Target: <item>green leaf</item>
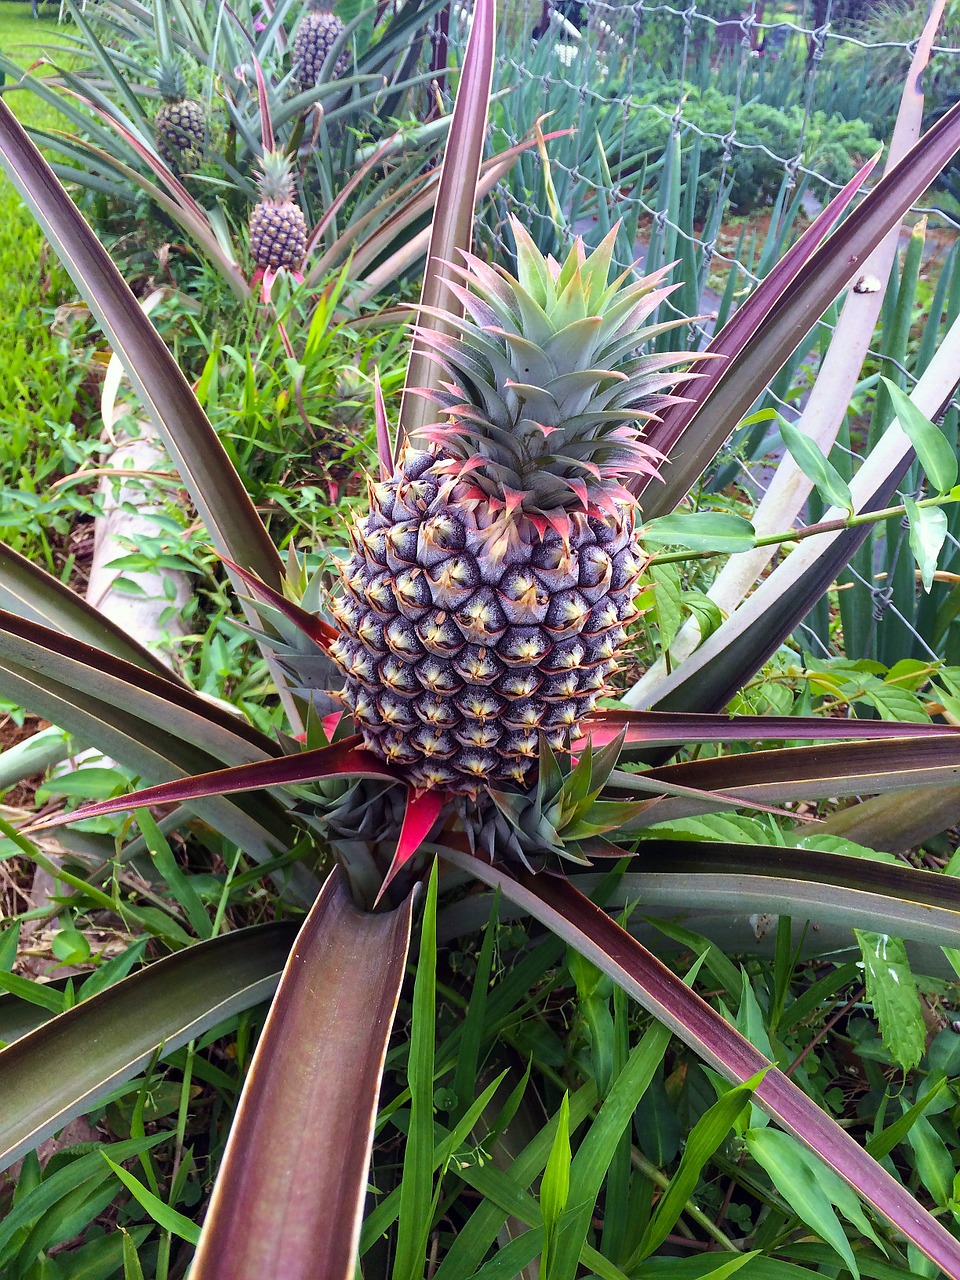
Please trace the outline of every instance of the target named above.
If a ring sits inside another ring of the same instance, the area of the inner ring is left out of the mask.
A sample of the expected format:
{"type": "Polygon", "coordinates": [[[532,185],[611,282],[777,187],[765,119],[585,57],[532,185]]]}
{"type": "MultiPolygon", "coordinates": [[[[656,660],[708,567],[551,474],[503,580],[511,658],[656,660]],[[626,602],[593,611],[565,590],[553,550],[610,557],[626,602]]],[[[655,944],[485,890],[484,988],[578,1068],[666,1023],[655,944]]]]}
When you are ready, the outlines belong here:
{"type": "MultiPolygon", "coordinates": [[[[269,925],[222,936],[158,961],[14,1041],[0,1052],[0,1096],[16,1097],[18,1106],[0,1112],[0,1166],[4,1168],[76,1116],[85,1113],[120,1084],[136,1075],[153,1057],[160,1045],[169,1053],[232,1014],[269,998],[295,935],[288,925],[269,925]]],[[[43,994],[45,1006],[58,1014],[63,1007],[63,993],[18,977],[28,993],[43,994]]],[[[19,984],[9,988],[21,995],[19,984]]],[[[16,975],[0,975],[0,981],[16,975]]]]}
{"type": "Polygon", "coordinates": [[[71,927],[63,927],[56,933],[51,941],[51,950],[58,960],[67,964],[80,964],[88,962],[91,953],[89,943],[85,936],[77,930],[71,927]]]}
{"type": "Polygon", "coordinates": [[[657,1208],[625,1270],[631,1272],[663,1243],[677,1221],[700,1180],[703,1169],[727,1136],[750,1101],[756,1086],[765,1074],[761,1072],[750,1080],[731,1089],[702,1115],[688,1136],[680,1164],[657,1208]]]}
{"type": "Polygon", "coordinates": [[[123,1263],[125,1280],[144,1280],[144,1275],[139,1259],[136,1242],[126,1230],[122,1228],[123,1234],[123,1263]]]}
{"type": "Polygon", "coordinates": [[[784,444],[802,472],[813,484],[828,506],[836,506],[852,513],[854,507],[852,495],[848,484],[821,450],[818,444],[793,424],[780,416],[779,427],[784,444]]]}
{"type": "Polygon", "coordinates": [[[549,1276],[553,1251],[561,1217],[567,1205],[570,1187],[570,1175],[572,1159],[570,1140],[569,1115],[569,1095],[565,1093],[559,1110],[557,1127],[552,1148],[542,1178],[540,1192],[540,1205],[545,1233],[540,1275],[549,1276]]]}
{"type": "Polygon", "coordinates": [[[734,514],[721,512],[675,513],[653,520],[643,528],[641,536],[644,543],[654,545],[674,545],[696,550],[714,551],[718,553],[734,553],[753,549],[756,535],[753,525],[743,517],[734,514]]]}
{"type": "Polygon", "coordinates": [[[408,1056],[407,1079],[411,1097],[410,1118],[403,1163],[398,1234],[392,1280],[415,1280],[421,1274],[433,1213],[434,1098],[437,946],[436,937],[437,865],[436,860],[431,871],[421,931],[420,947],[414,988],[412,1029],[408,1056]]]}
{"type": "Polygon", "coordinates": [[[654,613],[660,632],[660,646],[662,650],[669,650],[680,626],[682,593],[679,566],[675,564],[650,565],[649,572],[653,580],[652,599],[654,613]]]}
{"type": "Polygon", "coordinates": [[[955,450],[938,427],[921,412],[903,390],[884,376],[881,380],[889,394],[901,427],[913,446],[919,461],[930,483],[939,494],[947,494],[958,482],[958,464],[955,450]]]}
{"type": "Polygon", "coordinates": [[[131,1192],[140,1205],[146,1210],[158,1225],[194,1245],[199,1242],[200,1228],[191,1220],[169,1206],[145,1187],[135,1176],[107,1156],[106,1152],[101,1151],[101,1155],[119,1179],[131,1192]]]}
{"type": "Polygon", "coordinates": [[[20,933],[20,923],[16,922],[4,930],[0,930],[0,972],[10,973],[17,958],[20,933]]]}
{"type": "Polygon", "coordinates": [[[928,594],[931,590],[940,552],[948,534],[948,519],[945,511],[939,507],[920,507],[910,496],[904,496],[903,501],[909,521],[909,540],[912,553],[920,570],[924,589],[928,594]]]}
{"type": "Polygon", "coordinates": [[[877,1159],[881,1159],[888,1154],[902,1141],[906,1138],[917,1119],[939,1098],[947,1083],[947,1076],[941,1072],[938,1079],[920,1099],[906,1110],[899,1119],[895,1121],[873,1137],[866,1145],[867,1153],[877,1159]]]}
{"type": "Polygon", "coordinates": [[[925,1045],[925,1030],[918,991],[907,957],[903,942],[884,933],[875,933],[854,929],[863,959],[867,999],[872,1003],[880,1028],[883,1044],[905,1071],[916,1066],[923,1054],[925,1045]]]}
{"type": "MultiPolygon", "coordinates": [[[[951,1199],[955,1172],[954,1161],[943,1139],[926,1116],[919,1116],[908,1131],[907,1138],[914,1155],[917,1171],[922,1184],[933,1198],[938,1206],[946,1206],[951,1199]]],[[[906,1112],[908,1106],[901,1096],[901,1105],[906,1112]]]]}
{"type": "MultiPolygon", "coordinates": [[[[109,1175],[101,1159],[102,1146],[98,1143],[94,1149],[49,1174],[26,1195],[18,1199],[14,1207],[7,1212],[0,1223],[0,1260],[6,1260],[8,1247],[20,1230],[32,1223],[71,1191],[87,1182],[98,1182],[109,1175]]],[[[127,1140],[112,1144],[109,1148],[118,1161],[126,1160],[148,1150],[168,1138],[167,1134],[161,1132],[147,1137],[127,1140]]]]}
{"type": "MultiPolygon", "coordinates": [[[[595,1205],[619,1144],[662,1061],[670,1040],[669,1030],[655,1023],[646,1033],[630,1055],[606,1096],[595,1120],[581,1142],[570,1168],[570,1183],[567,1199],[570,1206],[556,1235],[552,1256],[551,1280],[572,1280],[578,1273],[578,1265],[589,1240],[595,1205]]],[[[609,982],[604,974],[601,980],[609,982]]]]}
{"type": "Polygon", "coordinates": [[[681,604],[695,619],[700,633],[701,639],[705,640],[722,625],[723,615],[718,605],[706,594],[696,591],[688,591],[683,594],[681,604]]]}
{"type": "Polygon", "coordinates": [[[80,796],[89,799],[109,798],[126,788],[128,781],[126,775],[117,769],[97,767],[86,767],[48,779],[36,792],[42,804],[52,795],[80,796]]]}
{"type": "Polygon", "coordinates": [[[789,1206],[803,1222],[835,1249],[852,1273],[859,1279],[860,1274],[852,1249],[828,1196],[818,1179],[821,1167],[814,1167],[805,1156],[803,1149],[790,1135],[771,1128],[748,1131],[746,1141],[750,1153],[764,1169],[789,1206]]]}

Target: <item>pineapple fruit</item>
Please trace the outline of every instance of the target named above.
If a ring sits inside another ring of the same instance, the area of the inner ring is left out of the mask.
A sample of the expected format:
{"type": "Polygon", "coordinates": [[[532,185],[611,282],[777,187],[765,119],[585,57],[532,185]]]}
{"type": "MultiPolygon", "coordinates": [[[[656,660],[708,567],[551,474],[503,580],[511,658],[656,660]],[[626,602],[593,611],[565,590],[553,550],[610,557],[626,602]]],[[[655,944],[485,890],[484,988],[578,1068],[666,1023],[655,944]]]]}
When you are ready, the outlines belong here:
{"type": "MultiPolygon", "coordinates": [[[[300,21],[295,34],[293,56],[294,75],[301,90],[308,90],[316,85],[328,53],[344,29],[344,22],[331,11],[329,0],[312,0],[300,21]]],[[[332,72],[334,79],[343,74],[349,64],[348,52],[344,50],[337,59],[332,72]]]]}
{"type": "Polygon", "coordinates": [[[294,199],[293,160],[286,152],[268,149],[259,160],[258,188],[260,197],[251,214],[249,228],[251,251],[257,268],[265,273],[284,267],[294,272],[299,271],[304,259],[307,240],[306,218],[294,199]]]}
{"type": "Polygon", "coordinates": [[[175,171],[186,172],[196,167],[202,158],[206,146],[207,130],[206,116],[202,104],[185,96],[186,84],[182,67],[177,60],[161,63],[156,84],[164,101],[154,117],[155,142],[160,155],[175,171]]]}
{"type": "Polygon", "coordinates": [[[345,677],[345,699],[368,749],[405,770],[413,785],[470,795],[507,782],[524,786],[536,775],[540,734],[555,751],[567,746],[606,688],[626,633],[642,559],[633,497],[620,482],[636,473],[655,474],[655,454],[642,440],[643,424],[674,397],[662,395],[665,386],[691,376],[664,371],[691,356],[677,353],[638,355],[638,347],[657,330],[641,327],[669,290],[656,288],[663,274],[630,283],[628,273],[608,283],[615,231],[588,257],[579,239],[562,265],[544,257],[517,222],[518,279],[468,254],[463,284],[452,287],[466,309],[456,337],[420,335],[450,378],[433,397],[446,420],[423,433],[429,448],[406,448],[390,478],[372,486],[370,514],[355,524],[335,610],[342,634],[331,650],[345,677]]]}

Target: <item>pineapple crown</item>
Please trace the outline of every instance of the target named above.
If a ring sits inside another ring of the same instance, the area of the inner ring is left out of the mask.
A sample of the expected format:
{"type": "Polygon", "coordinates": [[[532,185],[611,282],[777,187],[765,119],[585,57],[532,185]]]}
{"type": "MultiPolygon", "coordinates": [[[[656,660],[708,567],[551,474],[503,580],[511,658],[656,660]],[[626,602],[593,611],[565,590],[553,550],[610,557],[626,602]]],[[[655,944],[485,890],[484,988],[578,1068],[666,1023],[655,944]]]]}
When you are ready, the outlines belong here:
{"type": "Polygon", "coordinates": [[[618,504],[634,499],[619,481],[636,474],[656,475],[662,456],[642,440],[643,425],[678,397],[663,394],[664,388],[696,375],[676,372],[674,366],[696,358],[692,353],[637,354],[643,343],[686,320],[643,326],[672,288],[660,287],[667,270],[636,280],[630,270],[609,281],[616,227],[589,256],[578,237],[563,263],[542,255],[518,221],[512,220],[518,263],[518,277],[464,253],[465,266],[454,268],[463,281],[447,283],[464,309],[464,317],[444,316],[459,332],[455,335],[419,332],[419,339],[451,379],[437,392],[426,392],[448,420],[421,431],[447,455],[434,469],[466,483],[493,509],[538,517],[575,510],[614,512],[618,504]]]}
{"type": "Polygon", "coordinates": [[[186,90],[186,80],[182,65],[179,59],[173,57],[160,61],[157,72],[157,83],[158,89],[163,99],[168,102],[179,101],[184,98],[186,90]]]}
{"type": "Polygon", "coordinates": [[[292,201],[294,192],[294,178],[292,173],[294,158],[287,152],[277,149],[266,149],[258,160],[257,188],[261,199],[283,203],[292,201]]]}

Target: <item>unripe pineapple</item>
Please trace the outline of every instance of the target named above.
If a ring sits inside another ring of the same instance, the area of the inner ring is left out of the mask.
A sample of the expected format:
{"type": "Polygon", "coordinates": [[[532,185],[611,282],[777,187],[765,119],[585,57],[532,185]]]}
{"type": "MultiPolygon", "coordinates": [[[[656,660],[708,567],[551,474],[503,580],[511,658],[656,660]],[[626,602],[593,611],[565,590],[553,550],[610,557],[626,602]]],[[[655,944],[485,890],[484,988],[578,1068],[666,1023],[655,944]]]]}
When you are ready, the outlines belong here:
{"type": "MultiPolygon", "coordinates": [[[[334,43],[344,30],[344,22],[331,11],[329,0],[311,0],[307,11],[301,19],[295,33],[293,55],[294,75],[302,91],[316,86],[325,61],[334,43]]],[[[349,64],[349,54],[343,49],[331,72],[334,78],[343,74],[349,64]]]]}
{"type": "Polygon", "coordinates": [[[184,172],[196,167],[202,158],[206,146],[207,128],[206,116],[202,104],[185,96],[186,86],[183,70],[178,60],[161,63],[157,82],[163,101],[154,119],[155,141],[161,157],[177,171],[184,172]]]}
{"type": "Polygon", "coordinates": [[[643,423],[672,398],[658,393],[684,376],[664,370],[690,357],[675,353],[639,356],[636,349],[652,332],[640,327],[668,291],[654,289],[661,277],[607,283],[615,232],[588,258],[579,239],[562,265],[543,257],[517,224],[518,280],[470,255],[457,293],[467,310],[456,337],[422,336],[451,379],[435,397],[447,421],[424,432],[431,449],[406,449],[391,478],[373,487],[370,514],[355,525],[336,610],[343,635],[331,649],[346,678],[346,700],[369,750],[406,770],[413,784],[472,795],[489,784],[528,783],[536,768],[541,732],[554,750],[566,747],[605,690],[626,634],[642,557],[635,526],[635,501],[619,481],[637,472],[654,473],[653,451],[642,442],[643,423]]]}
{"type": "Polygon", "coordinates": [[[284,267],[295,272],[301,268],[306,249],[307,229],[305,216],[293,197],[294,183],[292,172],[293,158],[280,150],[267,150],[260,159],[257,181],[260,199],[252,211],[249,224],[251,251],[257,267],[264,272],[284,267]]]}

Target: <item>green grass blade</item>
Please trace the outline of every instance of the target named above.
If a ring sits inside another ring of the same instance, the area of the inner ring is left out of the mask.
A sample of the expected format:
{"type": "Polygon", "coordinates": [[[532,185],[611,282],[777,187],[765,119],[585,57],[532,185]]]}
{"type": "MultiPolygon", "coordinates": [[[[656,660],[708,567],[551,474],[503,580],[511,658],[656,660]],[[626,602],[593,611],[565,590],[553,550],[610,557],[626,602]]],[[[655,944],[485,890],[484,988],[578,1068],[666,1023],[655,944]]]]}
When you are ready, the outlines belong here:
{"type": "Polygon", "coordinates": [[[392,1275],[394,1280],[415,1280],[422,1275],[433,1209],[434,1103],[436,988],[436,912],[438,865],[435,861],[429,880],[422,924],[413,1000],[413,1023],[409,1048],[408,1081],[411,1096],[410,1119],[404,1155],[397,1240],[392,1275]]]}
{"type": "Polygon", "coordinates": [[[680,1164],[668,1190],[661,1199],[636,1251],[624,1267],[631,1273],[641,1261],[658,1249],[674,1226],[699,1182],[702,1171],[749,1103],[755,1087],[761,1077],[757,1076],[753,1080],[733,1088],[708,1109],[697,1122],[687,1139],[680,1164]]]}

